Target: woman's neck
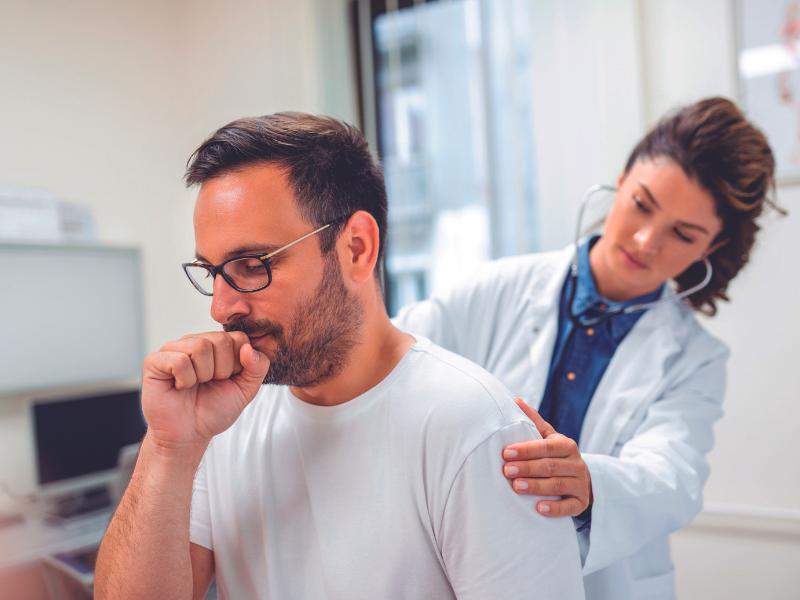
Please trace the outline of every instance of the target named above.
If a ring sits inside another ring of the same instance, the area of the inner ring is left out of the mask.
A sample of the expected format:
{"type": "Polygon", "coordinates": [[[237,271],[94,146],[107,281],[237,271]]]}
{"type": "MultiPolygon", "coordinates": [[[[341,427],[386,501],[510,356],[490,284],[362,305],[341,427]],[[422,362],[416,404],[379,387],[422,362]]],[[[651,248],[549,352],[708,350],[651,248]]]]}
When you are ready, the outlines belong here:
{"type": "Polygon", "coordinates": [[[591,248],[589,252],[589,262],[592,276],[599,294],[604,298],[614,302],[626,302],[655,290],[640,289],[629,286],[614,275],[608,264],[613,249],[607,247],[605,240],[601,237],[591,248]]]}

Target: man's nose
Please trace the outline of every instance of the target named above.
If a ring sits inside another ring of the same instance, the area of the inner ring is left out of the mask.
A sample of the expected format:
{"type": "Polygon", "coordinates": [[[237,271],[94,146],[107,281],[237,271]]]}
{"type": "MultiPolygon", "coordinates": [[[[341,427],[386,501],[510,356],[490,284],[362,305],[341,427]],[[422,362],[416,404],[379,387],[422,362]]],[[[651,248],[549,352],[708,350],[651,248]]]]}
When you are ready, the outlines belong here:
{"type": "Polygon", "coordinates": [[[224,324],[240,318],[247,317],[250,313],[250,305],[246,297],[246,293],[240,292],[231,287],[225,279],[221,275],[217,275],[214,279],[211,313],[212,318],[220,324],[224,324]]]}

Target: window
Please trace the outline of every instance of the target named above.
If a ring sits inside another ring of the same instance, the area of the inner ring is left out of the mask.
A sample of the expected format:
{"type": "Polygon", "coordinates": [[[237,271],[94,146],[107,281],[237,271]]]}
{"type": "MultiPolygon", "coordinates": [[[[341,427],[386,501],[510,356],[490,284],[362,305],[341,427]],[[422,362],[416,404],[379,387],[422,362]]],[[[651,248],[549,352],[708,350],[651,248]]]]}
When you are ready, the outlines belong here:
{"type": "Polygon", "coordinates": [[[361,81],[361,99],[365,130],[377,146],[384,170],[389,200],[389,231],[386,256],[387,304],[392,315],[404,304],[429,296],[472,272],[478,262],[535,249],[534,228],[534,175],[532,115],[530,97],[530,48],[524,2],[473,0],[413,2],[355,2],[361,81]]]}

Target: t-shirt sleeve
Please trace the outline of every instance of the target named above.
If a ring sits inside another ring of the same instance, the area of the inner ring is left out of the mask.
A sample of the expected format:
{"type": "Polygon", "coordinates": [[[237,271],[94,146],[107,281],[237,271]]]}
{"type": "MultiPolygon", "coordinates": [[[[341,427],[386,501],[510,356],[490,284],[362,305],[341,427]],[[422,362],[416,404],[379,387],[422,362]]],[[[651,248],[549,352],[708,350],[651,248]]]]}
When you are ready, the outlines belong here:
{"type": "Polygon", "coordinates": [[[458,599],[479,599],[494,598],[513,599],[556,598],[567,600],[584,598],[580,559],[575,530],[571,518],[545,518],[535,511],[535,504],[541,498],[516,494],[502,473],[502,449],[505,445],[534,437],[529,423],[519,422],[503,427],[472,451],[457,474],[446,501],[438,537],[440,548],[450,582],[458,599]]]}
{"type": "Polygon", "coordinates": [[[194,478],[191,504],[190,509],[190,541],[195,544],[202,546],[213,551],[210,517],[210,512],[206,463],[206,457],[204,456],[198,468],[194,478]]]}

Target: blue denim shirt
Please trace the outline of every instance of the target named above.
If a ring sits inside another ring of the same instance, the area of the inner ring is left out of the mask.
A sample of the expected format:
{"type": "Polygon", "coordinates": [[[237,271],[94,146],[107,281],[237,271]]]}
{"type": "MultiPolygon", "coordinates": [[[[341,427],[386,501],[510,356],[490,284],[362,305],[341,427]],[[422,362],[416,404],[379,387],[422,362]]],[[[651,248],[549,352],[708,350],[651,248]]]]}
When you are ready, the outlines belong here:
{"type": "MultiPolygon", "coordinates": [[[[558,432],[579,442],[584,419],[593,395],[617,348],[645,311],[639,311],[615,316],[593,327],[582,326],[576,329],[568,315],[568,302],[575,278],[568,276],[562,289],[559,308],[558,333],[544,394],[539,412],[558,432]]],[[[614,303],[600,296],[591,271],[589,257],[590,248],[600,237],[596,236],[580,245],[578,253],[578,265],[577,288],[573,305],[573,313],[580,324],[597,317],[604,313],[630,305],[655,301],[660,297],[663,288],[629,301],[614,303]]]]}

